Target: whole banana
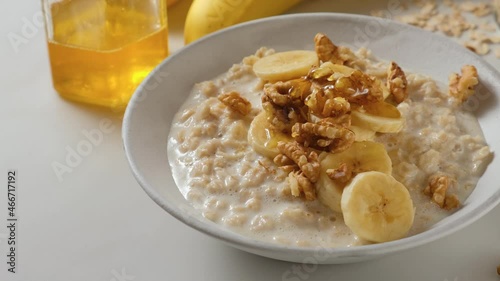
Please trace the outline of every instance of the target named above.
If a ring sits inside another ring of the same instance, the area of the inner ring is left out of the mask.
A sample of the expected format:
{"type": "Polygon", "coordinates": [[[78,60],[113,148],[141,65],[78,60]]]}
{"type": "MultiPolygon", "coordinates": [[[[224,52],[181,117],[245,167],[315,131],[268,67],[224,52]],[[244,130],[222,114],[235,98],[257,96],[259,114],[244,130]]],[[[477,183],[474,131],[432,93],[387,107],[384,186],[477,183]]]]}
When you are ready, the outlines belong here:
{"type": "Polygon", "coordinates": [[[218,30],[236,24],[251,20],[281,14],[303,0],[194,0],[187,15],[184,33],[185,43],[187,44],[201,37],[218,30]]]}

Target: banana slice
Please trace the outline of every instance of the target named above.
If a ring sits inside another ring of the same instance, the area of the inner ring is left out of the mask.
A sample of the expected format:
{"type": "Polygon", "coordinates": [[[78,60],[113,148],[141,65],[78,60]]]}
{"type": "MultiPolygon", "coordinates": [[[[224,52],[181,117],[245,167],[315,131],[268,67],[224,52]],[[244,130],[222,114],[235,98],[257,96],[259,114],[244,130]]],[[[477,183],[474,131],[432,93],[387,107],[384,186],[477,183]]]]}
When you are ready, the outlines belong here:
{"type": "Polygon", "coordinates": [[[372,130],[376,132],[387,133],[395,133],[400,132],[404,125],[404,119],[401,114],[399,110],[394,106],[386,102],[380,102],[374,104],[366,105],[361,108],[352,111],[351,115],[352,119],[352,125],[366,128],[372,130]]]}
{"type": "Polygon", "coordinates": [[[298,50],[295,51],[281,52],[261,58],[254,64],[253,69],[254,73],[263,80],[267,80],[272,82],[289,80],[307,75],[311,68],[318,65],[319,61],[316,53],[312,51],[298,50]]]}
{"type": "Polygon", "coordinates": [[[267,116],[264,111],[255,117],[250,126],[248,136],[248,141],[255,151],[260,154],[269,158],[273,158],[279,154],[277,147],[277,143],[280,141],[290,141],[292,140],[291,136],[288,136],[280,132],[277,132],[271,129],[269,124],[267,120],[267,116]]]}
{"type": "Polygon", "coordinates": [[[362,127],[355,126],[351,126],[349,129],[355,133],[355,141],[361,142],[362,141],[374,141],[375,139],[376,132],[362,127]]]}
{"type": "Polygon", "coordinates": [[[368,141],[356,142],[348,149],[342,152],[333,154],[331,153],[322,153],[320,156],[321,164],[320,162],[321,170],[320,177],[316,185],[318,198],[325,205],[336,212],[342,212],[341,205],[341,200],[343,191],[346,185],[334,180],[330,179],[326,173],[327,169],[335,169],[344,163],[351,166],[355,173],[370,171],[377,171],[388,174],[392,174],[392,162],[385,149],[382,144],[368,141]]]}
{"type": "Polygon", "coordinates": [[[384,173],[372,171],[358,174],[344,190],[341,201],[341,207],[346,225],[358,236],[363,239],[374,242],[387,242],[405,237],[413,224],[414,216],[414,209],[412,200],[406,187],[391,176],[384,173]]]}

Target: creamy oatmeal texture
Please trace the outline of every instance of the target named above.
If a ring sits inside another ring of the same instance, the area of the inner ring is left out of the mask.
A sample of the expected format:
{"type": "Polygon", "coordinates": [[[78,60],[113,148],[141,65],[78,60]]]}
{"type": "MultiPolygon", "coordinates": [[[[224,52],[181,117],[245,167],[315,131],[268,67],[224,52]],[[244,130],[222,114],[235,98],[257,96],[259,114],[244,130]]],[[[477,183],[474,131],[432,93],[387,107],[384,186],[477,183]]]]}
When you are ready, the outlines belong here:
{"type": "MultiPolygon", "coordinates": [[[[236,64],[226,73],[213,80],[197,84],[174,120],[169,138],[169,159],[176,182],[185,198],[203,213],[204,217],[238,233],[268,242],[306,247],[311,246],[340,247],[366,244],[371,243],[358,237],[345,225],[342,214],[331,210],[318,200],[309,201],[286,194],[288,172],[277,167],[272,160],[255,152],[246,139],[251,122],[262,110],[263,82],[254,74],[253,65],[259,58],[273,54],[273,50],[262,48],[254,55],[244,58],[242,63],[236,64]],[[221,99],[230,100],[230,92],[238,93],[252,104],[250,112],[231,109],[221,99]]],[[[449,176],[448,193],[455,195],[460,202],[465,202],[489,162],[491,154],[475,117],[464,110],[431,78],[417,74],[407,74],[409,98],[399,104],[398,108],[406,120],[405,127],[397,134],[377,134],[376,140],[384,145],[392,161],[392,176],[409,190],[415,209],[414,223],[408,235],[420,233],[454,211],[439,207],[424,191],[433,175],[449,176]]],[[[367,49],[359,49],[352,57],[351,66],[385,81],[388,63],[375,59],[367,49]]]]}

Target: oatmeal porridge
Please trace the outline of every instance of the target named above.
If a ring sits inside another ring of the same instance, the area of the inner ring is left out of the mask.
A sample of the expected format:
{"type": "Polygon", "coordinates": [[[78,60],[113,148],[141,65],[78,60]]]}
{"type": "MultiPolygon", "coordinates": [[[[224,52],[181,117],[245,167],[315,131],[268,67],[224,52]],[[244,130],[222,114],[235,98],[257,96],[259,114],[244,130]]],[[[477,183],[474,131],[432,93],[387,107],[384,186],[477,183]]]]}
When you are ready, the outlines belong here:
{"type": "Polygon", "coordinates": [[[325,35],[318,34],[315,39],[315,51],[297,51],[278,53],[271,49],[262,48],[215,79],[197,84],[174,120],[169,138],[169,160],[175,180],[185,198],[208,219],[243,235],[274,243],[299,246],[345,247],[393,240],[425,231],[437,222],[457,210],[470,194],[492,157],[476,118],[469,112],[462,109],[461,104],[472,94],[478,79],[474,66],[464,66],[461,74],[451,74],[448,90],[428,76],[404,72],[396,63],[377,60],[367,48],[353,52],[347,48],[335,46],[325,35]]]}

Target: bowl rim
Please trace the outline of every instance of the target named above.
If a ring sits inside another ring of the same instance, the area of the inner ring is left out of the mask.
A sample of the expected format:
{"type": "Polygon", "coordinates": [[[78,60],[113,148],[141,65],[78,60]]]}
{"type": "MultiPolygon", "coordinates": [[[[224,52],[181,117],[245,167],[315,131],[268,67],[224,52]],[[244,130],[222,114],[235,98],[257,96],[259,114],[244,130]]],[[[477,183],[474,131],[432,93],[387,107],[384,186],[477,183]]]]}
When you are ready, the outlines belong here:
{"type": "MultiPolygon", "coordinates": [[[[421,233],[394,241],[376,244],[363,245],[352,247],[303,247],[284,245],[258,240],[232,231],[207,220],[203,221],[194,218],[177,206],[172,205],[165,201],[162,197],[140,172],[130,147],[131,138],[130,125],[134,112],[134,108],[140,104],[140,92],[145,88],[139,86],[134,93],[125,111],[122,128],[122,136],[125,154],[132,172],[136,180],[153,201],[175,218],[189,226],[201,232],[235,246],[248,249],[283,252],[290,254],[305,256],[313,256],[320,251],[324,251],[336,258],[350,258],[382,255],[416,247],[445,237],[473,223],[490,211],[500,203],[500,188],[482,204],[466,213],[455,223],[445,228],[441,227],[432,228],[421,233]]],[[[193,48],[208,41],[216,40],[225,34],[248,26],[265,24],[277,21],[283,21],[307,19],[312,17],[329,19],[366,21],[375,19],[374,17],[362,15],[335,13],[302,13],[270,17],[243,23],[215,32],[191,43],[162,61],[140,84],[143,85],[153,78],[160,68],[181,56],[193,48]]],[[[444,45],[457,44],[449,38],[423,30],[419,28],[387,19],[376,18],[380,21],[416,32],[423,33],[444,45]]],[[[486,70],[500,82],[500,73],[494,68],[477,55],[469,52],[478,59],[482,69],[486,70]]]]}

